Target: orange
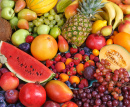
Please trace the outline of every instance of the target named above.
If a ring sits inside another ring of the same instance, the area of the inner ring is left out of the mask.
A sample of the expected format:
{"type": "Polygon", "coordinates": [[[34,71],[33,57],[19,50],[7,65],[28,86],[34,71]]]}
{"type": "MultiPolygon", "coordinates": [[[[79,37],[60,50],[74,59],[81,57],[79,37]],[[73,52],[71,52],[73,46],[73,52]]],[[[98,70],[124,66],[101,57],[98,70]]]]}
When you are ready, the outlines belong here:
{"type": "Polygon", "coordinates": [[[84,65],[81,63],[79,63],[76,67],[77,72],[79,75],[83,75],[82,74],[84,70],[84,65]]]}
{"type": "Polygon", "coordinates": [[[66,74],[64,73],[62,73],[59,75],[59,79],[63,82],[68,81],[69,80],[69,76],[66,74]]]}
{"type": "Polygon", "coordinates": [[[81,79],[77,76],[70,76],[69,80],[72,85],[74,83],[79,84],[80,80],[81,79]]]}
{"type": "Polygon", "coordinates": [[[32,54],[37,60],[44,61],[48,59],[50,59],[54,58],[54,57],[57,53],[58,49],[58,45],[56,40],[50,35],[44,34],[38,36],[32,41],[31,46],[31,52],[32,54]]]}
{"type": "Polygon", "coordinates": [[[130,52],[130,34],[123,32],[119,32],[121,33],[117,33],[114,37],[114,44],[117,44],[123,47],[129,52],[130,52]]]}
{"type": "Polygon", "coordinates": [[[112,44],[113,44],[113,39],[107,39],[106,43],[107,45],[112,44]]]}
{"type": "Polygon", "coordinates": [[[93,49],[92,53],[94,54],[92,55],[98,56],[99,54],[99,50],[95,49],[93,49]]]}

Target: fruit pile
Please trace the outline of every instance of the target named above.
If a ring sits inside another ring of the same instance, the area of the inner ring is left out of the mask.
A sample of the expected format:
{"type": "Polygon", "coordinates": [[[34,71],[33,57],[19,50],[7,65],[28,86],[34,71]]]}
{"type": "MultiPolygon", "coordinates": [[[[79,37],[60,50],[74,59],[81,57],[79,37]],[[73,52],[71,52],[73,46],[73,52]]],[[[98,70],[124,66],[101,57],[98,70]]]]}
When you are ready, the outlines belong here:
{"type": "Polygon", "coordinates": [[[1,10],[0,11],[0,107],[130,107],[130,83],[129,85],[130,78],[129,74],[130,66],[130,29],[130,4],[129,0],[58,0],[1,0],[0,5],[1,10]]]}

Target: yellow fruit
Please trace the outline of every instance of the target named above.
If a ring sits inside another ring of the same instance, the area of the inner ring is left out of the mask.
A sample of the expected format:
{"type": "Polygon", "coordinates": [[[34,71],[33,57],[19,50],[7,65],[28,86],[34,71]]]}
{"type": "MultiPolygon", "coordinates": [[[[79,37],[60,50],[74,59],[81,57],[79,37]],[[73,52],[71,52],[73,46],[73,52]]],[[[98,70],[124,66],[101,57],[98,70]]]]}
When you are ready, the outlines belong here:
{"type": "Polygon", "coordinates": [[[41,16],[42,14],[47,12],[53,8],[56,4],[58,0],[26,0],[27,8],[31,9],[32,10],[37,13],[38,16],[41,16]]]}
{"type": "Polygon", "coordinates": [[[94,22],[92,26],[92,31],[90,32],[95,33],[96,33],[101,30],[102,27],[107,26],[107,21],[105,20],[98,20],[94,22]]]}

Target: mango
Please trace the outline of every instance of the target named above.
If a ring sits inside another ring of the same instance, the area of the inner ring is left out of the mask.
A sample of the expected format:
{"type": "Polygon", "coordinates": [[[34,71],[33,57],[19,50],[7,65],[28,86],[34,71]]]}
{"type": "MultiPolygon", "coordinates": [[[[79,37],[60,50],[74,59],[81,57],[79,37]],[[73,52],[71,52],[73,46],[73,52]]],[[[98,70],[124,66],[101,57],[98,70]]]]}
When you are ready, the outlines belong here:
{"type": "Polygon", "coordinates": [[[58,103],[63,103],[68,101],[72,99],[73,97],[73,93],[69,87],[63,82],[58,80],[53,80],[49,81],[45,86],[45,89],[48,97],[52,100],[58,103]]]}
{"type": "Polygon", "coordinates": [[[32,11],[29,9],[22,9],[18,14],[18,19],[26,19],[27,21],[31,21],[36,19],[37,18],[37,14],[33,11],[32,11]]]}

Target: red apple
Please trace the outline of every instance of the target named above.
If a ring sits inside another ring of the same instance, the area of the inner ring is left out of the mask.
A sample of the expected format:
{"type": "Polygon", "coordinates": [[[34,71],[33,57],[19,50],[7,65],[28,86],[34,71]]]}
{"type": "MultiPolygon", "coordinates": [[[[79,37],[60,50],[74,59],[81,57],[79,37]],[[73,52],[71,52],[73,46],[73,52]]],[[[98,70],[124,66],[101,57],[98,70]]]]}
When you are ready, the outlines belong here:
{"type": "Polygon", "coordinates": [[[77,107],[79,106],[75,103],[71,101],[67,101],[69,102],[65,102],[61,107],[77,107]]]}
{"type": "Polygon", "coordinates": [[[46,101],[43,106],[44,107],[60,107],[60,104],[57,103],[53,101],[46,101]]]}
{"type": "Polygon", "coordinates": [[[86,46],[91,49],[96,49],[100,50],[102,47],[106,45],[106,40],[104,36],[96,34],[90,34],[86,40],[86,46]]]}
{"type": "Polygon", "coordinates": [[[118,31],[121,32],[125,32],[130,34],[130,21],[126,20],[121,23],[120,24],[118,27],[118,31]]]}
{"type": "Polygon", "coordinates": [[[129,14],[125,16],[124,19],[125,20],[126,20],[130,21],[130,14],[129,14]]]}
{"type": "Polygon", "coordinates": [[[1,88],[5,91],[7,90],[16,89],[17,88],[19,84],[19,79],[15,76],[16,75],[11,72],[7,72],[3,74],[0,79],[0,84],[1,88]]]}

